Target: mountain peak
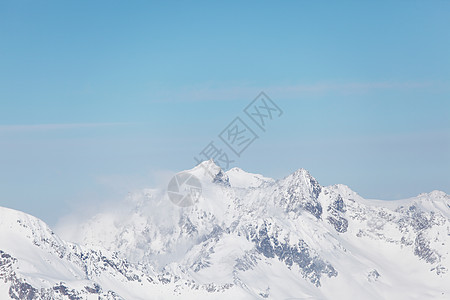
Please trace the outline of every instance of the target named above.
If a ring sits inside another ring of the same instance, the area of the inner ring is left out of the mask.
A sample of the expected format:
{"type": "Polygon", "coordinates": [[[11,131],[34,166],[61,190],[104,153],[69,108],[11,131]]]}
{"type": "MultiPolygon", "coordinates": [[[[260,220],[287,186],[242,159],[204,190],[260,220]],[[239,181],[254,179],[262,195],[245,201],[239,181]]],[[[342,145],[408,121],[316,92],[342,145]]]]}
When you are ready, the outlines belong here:
{"type": "Polygon", "coordinates": [[[284,183],[290,185],[297,185],[302,183],[308,185],[318,186],[319,184],[317,180],[305,169],[304,168],[300,168],[295,171],[289,175],[280,180],[281,183],[284,183]]]}
{"type": "Polygon", "coordinates": [[[436,190],[431,191],[433,192],[426,193],[422,193],[417,196],[419,197],[424,198],[431,197],[429,198],[442,199],[448,199],[449,197],[449,195],[442,191],[436,190]]]}
{"type": "Polygon", "coordinates": [[[201,162],[192,169],[187,171],[188,172],[193,174],[198,177],[203,177],[208,176],[214,178],[214,176],[222,170],[220,166],[217,165],[213,159],[209,159],[202,162],[201,162]]]}
{"type": "Polygon", "coordinates": [[[298,169],[291,174],[295,176],[300,176],[311,177],[311,175],[308,170],[307,170],[303,168],[300,168],[298,169]]]}
{"type": "Polygon", "coordinates": [[[262,184],[275,182],[275,180],[271,178],[265,177],[259,174],[247,172],[241,168],[235,167],[226,172],[226,173],[230,180],[230,182],[233,187],[244,188],[253,188],[261,186],[262,184]]]}

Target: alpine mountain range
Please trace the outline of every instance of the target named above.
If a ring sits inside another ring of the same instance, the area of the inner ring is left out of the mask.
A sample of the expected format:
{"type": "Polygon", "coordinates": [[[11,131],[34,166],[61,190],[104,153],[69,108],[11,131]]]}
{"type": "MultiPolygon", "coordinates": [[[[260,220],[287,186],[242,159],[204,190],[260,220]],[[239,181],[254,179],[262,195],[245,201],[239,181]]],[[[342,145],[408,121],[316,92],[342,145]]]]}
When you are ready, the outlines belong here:
{"type": "Polygon", "coordinates": [[[449,255],[450,247],[450,196],[442,191],[425,193],[409,199],[390,201],[364,199],[345,185],[322,186],[305,169],[300,169],[284,178],[277,180],[246,172],[236,167],[224,172],[212,160],[204,162],[187,172],[195,176],[201,184],[201,194],[192,205],[181,207],[171,202],[165,189],[147,189],[131,194],[120,207],[98,213],[86,220],[81,221],[68,233],[58,235],[41,220],[25,213],[7,208],[0,208],[0,299],[282,299],[450,299],[449,255]]]}

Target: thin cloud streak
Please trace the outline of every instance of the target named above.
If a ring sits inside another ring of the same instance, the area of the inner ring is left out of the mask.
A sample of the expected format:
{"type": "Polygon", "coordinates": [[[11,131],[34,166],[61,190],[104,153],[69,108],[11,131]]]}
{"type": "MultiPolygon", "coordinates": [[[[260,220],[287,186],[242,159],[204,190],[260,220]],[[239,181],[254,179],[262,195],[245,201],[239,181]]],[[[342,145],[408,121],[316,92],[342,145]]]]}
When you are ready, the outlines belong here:
{"type": "Polygon", "coordinates": [[[58,123],[55,124],[40,124],[6,125],[0,125],[0,132],[21,131],[36,131],[59,130],[74,129],[81,128],[105,127],[112,126],[118,126],[129,125],[133,123],[58,123]]]}
{"type": "Polygon", "coordinates": [[[303,96],[320,96],[329,93],[353,94],[364,93],[379,90],[404,90],[415,89],[438,88],[445,88],[449,86],[441,82],[434,82],[430,81],[422,82],[399,82],[381,81],[379,82],[355,82],[341,83],[325,82],[309,84],[295,84],[259,86],[254,86],[250,84],[238,86],[232,85],[227,87],[207,84],[195,86],[184,87],[174,92],[167,90],[163,91],[159,90],[160,94],[156,97],[163,102],[169,101],[180,102],[186,102],[209,101],[214,100],[219,101],[243,99],[253,99],[260,91],[264,91],[271,95],[281,98],[291,99],[303,96]]]}

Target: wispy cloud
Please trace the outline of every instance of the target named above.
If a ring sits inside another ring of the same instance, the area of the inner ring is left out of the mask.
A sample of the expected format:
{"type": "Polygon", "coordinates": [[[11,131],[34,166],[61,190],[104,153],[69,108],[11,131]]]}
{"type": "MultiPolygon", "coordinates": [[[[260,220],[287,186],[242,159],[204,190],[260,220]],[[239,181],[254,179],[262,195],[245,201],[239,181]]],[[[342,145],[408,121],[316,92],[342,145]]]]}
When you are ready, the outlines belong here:
{"type": "Polygon", "coordinates": [[[83,128],[103,127],[114,126],[119,126],[128,125],[132,123],[55,123],[53,124],[29,124],[7,125],[0,125],[0,132],[21,131],[37,131],[58,130],[72,129],[83,128]]]}
{"type": "Polygon", "coordinates": [[[304,96],[318,96],[325,95],[329,93],[337,93],[346,95],[351,94],[367,93],[376,91],[387,90],[404,90],[433,88],[438,89],[448,87],[448,85],[441,82],[424,81],[420,82],[413,81],[407,82],[380,81],[376,82],[321,82],[304,84],[300,83],[294,84],[280,84],[263,86],[250,84],[232,84],[228,86],[209,84],[202,84],[195,86],[187,86],[176,90],[168,89],[160,92],[158,98],[163,101],[202,101],[217,100],[221,101],[228,100],[249,99],[255,96],[261,91],[265,91],[269,94],[279,98],[292,99],[304,96]]]}
{"type": "Polygon", "coordinates": [[[373,90],[380,90],[403,89],[417,89],[430,87],[436,83],[428,82],[356,82],[340,83],[324,82],[326,83],[304,84],[291,85],[279,86],[274,86],[270,88],[273,90],[290,94],[294,93],[316,93],[335,92],[335,91],[347,93],[354,93],[373,90]]]}

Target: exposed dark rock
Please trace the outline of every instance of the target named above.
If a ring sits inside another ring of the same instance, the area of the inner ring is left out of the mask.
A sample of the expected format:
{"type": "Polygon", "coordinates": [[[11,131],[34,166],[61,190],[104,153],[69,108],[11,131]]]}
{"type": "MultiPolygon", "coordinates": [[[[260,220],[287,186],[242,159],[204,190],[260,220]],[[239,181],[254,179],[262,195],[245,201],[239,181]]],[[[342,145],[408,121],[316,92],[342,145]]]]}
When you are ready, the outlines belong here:
{"type": "Polygon", "coordinates": [[[68,288],[62,283],[61,283],[58,285],[53,287],[53,290],[60,294],[61,295],[65,296],[70,300],[80,300],[83,298],[76,295],[80,293],[78,293],[74,290],[73,289],[71,290],[68,288]]]}
{"type": "Polygon", "coordinates": [[[284,262],[288,267],[292,267],[295,263],[299,267],[304,278],[308,278],[315,286],[320,286],[320,279],[323,273],[329,277],[337,276],[337,272],[332,265],[324,261],[319,257],[311,252],[308,245],[303,240],[299,240],[298,244],[294,245],[290,245],[285,241],[279,241],[275,235],[268,235],[267,224],[264,224],[256,231],[251,235],[251,239],[256,245],[256,250],[261,253],[266,257],[271,258],[275,257],[284,262]]]}
{"type": "Polygon", "coordinates": [[[197,234],[198,232],[197,228],[196,227],[192,222],[188,216],[182,216],[184,217],[180,218],[179,224],[182,230],[182,233],[186,234],[188,236],[193,236],[197,234]]]}
{"type": "Polygon", "coordinates": [[[329,207],[328,209],[332,209],[339,212],[345,213],[346,211],[344,202],[341,196],[341,195],[338,194],[337,197],[332,203],[329,207]]]}
{"type": "Polygon", "coordinates": [[[427,213],[421,210],[414,205],[411,205],[408,209],[402,208],[397,209],[397,212],[400,212],[404,214],[404,217],[400,219],[398,223],[402,227],[410,225],[415,231],[419,232],[429,228],[433,225],[434,217],[434,213],[427,213]]]}
{"type": "Polygon", "coordinates": [[[347,231],[348,225],[348,220],[343,217],[342,214],[346,211],[344,202],[343,201],[342,197],[338,194],[336,199],[329,205],[327,210],[331,213],[330,214],[327,218],[327,220],[330,224],[334,226],[335,230],[340,233],[343,233],[347,231]]]}
{"type": "Polygon", "coordinates": [[[221,170],[214,176],[213,183],[220,184],[224,186],[230,187],[231,186],[229,180],[228,176],[221,170]]]}
{"type": "Polygon", "coordinates": [[[348,227],[348,220],[340,216],[328,216],[327,219],[330,224],[332,224],[337,232],[342,233],[346,232],[348,227]]]}
{"type": "Polygon", "coordinates": [[[370,272],[369,273],[367,277],[367,278],[369,282],[373,282],[377,280],[381,276],[376,269],[375,269],[370,272]]]}
{"type": "Polygon", "coordinates": [[[11,285],[9,290],[9,294],[12,299],[23,300],[30,300],[37,299],[38,295],[38,290],[34,288],[29,284],[25,282],[23,282],[16,280],[18,281],[13,281],[11,285]]]}
{"type": "Polygon", "coordinates": [[[430,242],[426,239],[422,233],[419,233],[416,238],[414,244],[414,254],[429,263],[433,263],[437,262],[440,258],[438,254],[433,250],[430,247],[430,242]]]}
{"type": "Polygon", "coordinates": [[[86,291],[93,294],[100,294],[102,291],[101,287],[98,284],[94,283],[94,287],[85,286],[86,291]]]}

